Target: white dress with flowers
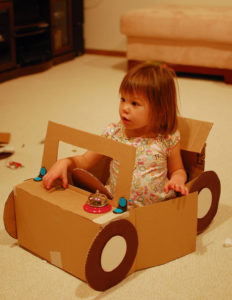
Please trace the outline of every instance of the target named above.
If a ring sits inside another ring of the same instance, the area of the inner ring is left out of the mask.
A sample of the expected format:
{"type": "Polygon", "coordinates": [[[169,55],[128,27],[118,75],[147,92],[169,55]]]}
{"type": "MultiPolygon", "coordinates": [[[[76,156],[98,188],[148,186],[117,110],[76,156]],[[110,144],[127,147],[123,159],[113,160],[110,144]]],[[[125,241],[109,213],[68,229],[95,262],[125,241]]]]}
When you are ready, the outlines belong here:
{"type": "MultiPolygon", "coordinates": [[[[163,135],[159,135],[154,138],[136,137],[130,138],[126,137],[123,131],[123,126],[121,122],[115,124],[109,124],[103,134],[107,138],[136,147],[136,157],[130,194],[130,198],[139,206],[148,205],[169,198],[174,197],[175,195],[174,191],[170,191],[167,195],[163,190],[165,185],[168,180],[167,175],[168,170],[167,167],[167,159],[171,149],[180,141],[180,135],[178,130],[173,134],[165,136],[163,135]]],[[[112,160],[110,167],[110,176],[108,184],[111,193],[114,194],[116,186],[116,182],[119,169],[119,162],[116,160],[112,160]]]]}

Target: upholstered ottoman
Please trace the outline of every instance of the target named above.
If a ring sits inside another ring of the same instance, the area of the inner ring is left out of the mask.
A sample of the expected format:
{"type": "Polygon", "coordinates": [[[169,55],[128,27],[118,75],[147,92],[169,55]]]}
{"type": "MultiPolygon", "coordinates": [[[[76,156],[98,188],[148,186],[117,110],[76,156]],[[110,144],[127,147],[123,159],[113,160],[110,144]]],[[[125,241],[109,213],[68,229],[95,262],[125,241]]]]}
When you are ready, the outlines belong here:
{"type": "Polygon", "coordinates": [[[121,32],[127,36],[127,55],[129,67],[138,62],[145,61],[159,61],[167,63],[177,71],[183,72],[208,74],[224,76],[225,82],[232,83],[232,7],[214,7],[171,5],[162,5],[147,9],[139,9],[125,13],[121,18],[120,23],[121,32]]]}

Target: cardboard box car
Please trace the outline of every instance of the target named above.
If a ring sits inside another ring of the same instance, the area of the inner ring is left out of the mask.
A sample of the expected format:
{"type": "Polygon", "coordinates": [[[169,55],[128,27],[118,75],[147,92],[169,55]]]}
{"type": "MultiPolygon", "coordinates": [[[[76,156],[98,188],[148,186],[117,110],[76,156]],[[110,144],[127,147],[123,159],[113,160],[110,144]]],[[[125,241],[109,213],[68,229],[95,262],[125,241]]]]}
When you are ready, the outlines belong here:
{"type": "MultiPolygon", "coordinates": [[[[204,172],[204,157],[205,141],[213,124],[184,118],[179,118],[179,128],[181,135],[181,146],[184,163],[191,180],[189,184],[190,192],[188,196],[177,197],[171,200],[159,202],[149,206],[133,208],[121,214],[114,214],[112,210],[103,214],[94,214],[86,212],[83,208],[88,199],[90,192],[69,184],[67,189],[57,188],[47,191],[41,182],[30,179],[16,186],[6,202],[4,213],[4,219],[5,227],[9,234],[17,238],[19,245],[56,266],[89,283],[92,288],[103,291],[115,285],[128,275],[135,271],[165,263],[192,252],[195,250],[197,233],[202,231],[209,225],[216,213],[220,194],[220,182],[214,171],[204,172]],[[211,206],[207,214],[202,218],[198,219],[198,194],[205,188],[209,188],[212,196],[211,206]]],[[[49,121],[42,164],[48,170],[57,159],[59,143],[61,141],[100,153],[108,157],[119,160],[120,166],[115,195],[113,199],[109,200],[114,210],[118,205],[118,201],[122,196],[129,201],[131,184],[136,152],[134,147],[113,141],[108,139],[51,122],[49,121]]],[[[107,171],[101,167],[98,171],[99,178],[107,171]]],[[[87,185],[91,185],[91,178],[87,176],[87,185]]]]}

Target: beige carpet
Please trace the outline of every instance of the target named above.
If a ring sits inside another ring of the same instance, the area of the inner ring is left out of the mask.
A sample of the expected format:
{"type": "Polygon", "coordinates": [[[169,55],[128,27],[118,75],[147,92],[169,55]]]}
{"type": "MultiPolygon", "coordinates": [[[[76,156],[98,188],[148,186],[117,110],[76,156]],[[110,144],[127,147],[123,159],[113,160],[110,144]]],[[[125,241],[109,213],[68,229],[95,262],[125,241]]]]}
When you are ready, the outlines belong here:
{"type": "MultiPolygon", "coordinates": [[[[41,162],[45,134],[48,120],[54,121],[77,128],[99,134],[109,122],[118,120],[118,88],[126,69],[126,62],[124,58],[118,58],[89,55],[85,55],[72,61],[62,64],[42,73],[23,77],[0,84],[0,132],[8,132],[12,134],[10,143],[15,147],[15,154],[9,158],[0,160],[0,216],[0,300],[29,300],[38,299],[42,300],[107,299],[112,300],[116,299],[193,300],[232,300],[232,248],[222,247],[226,238],[232,238],[232,186],[231,182],[232,158],[231,154],[232,144],[232,85],[227,85],[221,81],[191,78],[179,78],[180,110],[183,116],[214,122],[214,126],[207,141],[206,169],[216,171],[222,182],[222,191],[218,213],[209,228],[197,238],[196,252],[164,265],[137,272],[128,277],[118,285],[103,293],[93,290],[85,283],[28,252],[17,245],[17,241],[12,238],[5,232],[2,219],[5,200],[15,185],[38,174],[41,162]],[[20,161],[24,167],[17,170],[13,170],[6,167],[8,160],[20,161]]],[[[65,149],[60,155],[65,155],[73,149],[65,149]]]]}

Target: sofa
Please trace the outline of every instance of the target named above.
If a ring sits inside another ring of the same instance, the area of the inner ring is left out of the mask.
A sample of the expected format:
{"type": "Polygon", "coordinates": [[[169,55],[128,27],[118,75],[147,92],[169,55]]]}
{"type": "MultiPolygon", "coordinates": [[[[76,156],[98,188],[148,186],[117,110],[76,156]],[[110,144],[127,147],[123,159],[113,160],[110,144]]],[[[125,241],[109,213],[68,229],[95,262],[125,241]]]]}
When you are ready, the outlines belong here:
{"type": "Polygon", "coordinates": [[[127,12],[121,16],[120,23],[120,27],[121,33],[125,35],[127,39],[127,56],[129,68],[135,64],[143,61],[164,62],[171,66],[177,72],[206,74],[219,76],[223,77],[226,83],[232,83],[232,7],[197,6],[195,5],[157,5],[151,8],[138,9],[127,12]]]}

